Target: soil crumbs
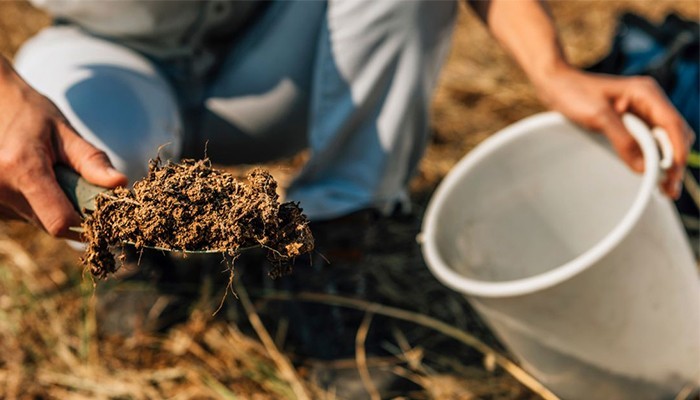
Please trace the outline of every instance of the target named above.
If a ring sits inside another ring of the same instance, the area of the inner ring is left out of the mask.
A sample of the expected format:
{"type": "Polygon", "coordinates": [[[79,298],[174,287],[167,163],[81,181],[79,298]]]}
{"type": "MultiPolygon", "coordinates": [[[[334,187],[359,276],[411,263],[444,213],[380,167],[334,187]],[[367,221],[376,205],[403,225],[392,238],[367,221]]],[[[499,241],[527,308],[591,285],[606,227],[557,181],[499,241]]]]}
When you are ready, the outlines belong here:
{"type": "Polygon", "coordinates": [[[307,219],[297,203],[289,202],[280,204],[277,192],[277,183],[267,171],[258,168],[248,174],[246,183],[238,181],[232,174],[212,168],[210,160],[184,160],[180,163],[162,163],[158,157],[150,162],[148,176],[134,183],[132,190],[120,188],[98,195],[95,199],[95,209],[83,222],[84,236],[88,244],[83,261],[94,276],[101,279],[116,271],[117,264],[111,249],[130,241],[138,251],[146,246],[178,251],[216,251],[234,257],[241,251],[250,247],[260,247],[266,250],[268,259],[279,266],[288,265],[296,257],[314,250],[314,242],[307,219]]]}

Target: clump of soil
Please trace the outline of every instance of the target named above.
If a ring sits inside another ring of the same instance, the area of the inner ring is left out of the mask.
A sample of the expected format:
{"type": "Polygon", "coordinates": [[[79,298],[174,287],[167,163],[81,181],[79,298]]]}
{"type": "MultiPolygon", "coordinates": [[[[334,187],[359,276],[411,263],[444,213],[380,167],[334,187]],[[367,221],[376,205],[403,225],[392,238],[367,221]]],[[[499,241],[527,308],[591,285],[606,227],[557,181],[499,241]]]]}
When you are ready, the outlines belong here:
{"type": "Polygon", "coordinates": [[[246,183],[236,180],[232,174],[212,168],[209,160],[184,160],[180,163],[164,163],[157,158],[150,163],[148,176],[134,184],[132,190],[121,188],[98,195],[95,200],[95,210],[83,220],[84,236],[88,244],[83,260],[95,277],[103,278],[118,269],[111,248],[130,241],[138,249],[148,246],[180,251],[193,251],[214,250],[233,256],[245,248],[256,246],[264,248],[269,259],[279,265],[288,264],[296,257],[313,250],[314,242],[307,220],[298,204],[290,202],[280,204],[276,191],[277,183],[269,173],[258,168],[248,174],[246,183]]]}

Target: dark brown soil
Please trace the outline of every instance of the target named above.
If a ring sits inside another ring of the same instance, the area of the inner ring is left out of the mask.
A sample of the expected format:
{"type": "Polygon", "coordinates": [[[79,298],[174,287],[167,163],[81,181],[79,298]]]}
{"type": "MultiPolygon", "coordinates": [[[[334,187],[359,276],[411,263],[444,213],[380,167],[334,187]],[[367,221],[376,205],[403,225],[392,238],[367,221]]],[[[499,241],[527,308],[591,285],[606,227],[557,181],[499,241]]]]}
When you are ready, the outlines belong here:
{"type": "Polygon", "coordinates": [[[131,241],[137,250],[147,246],[179,251],[219,251],[234,258],[244,248],[257,246],[265,249],[269,259],[279,265],[287,264],[296,257],[313,250],[314,242],[307,220],[298,204],[290,202],[280,204],[277,192],[277,183],[269,173],[259,168],[249,172],[246,183],[236,180],[232,174],[212,168],[209,160],[184,160],[180,163],[162,164],[158,158],[151,163],[147,177],[135,183],[132,190],[121,188],[96,196],[95,211],[86,218],[83,224],[85,238],[88,245],[83,261],[95,277],[102,278],[116,271],[118,267],[111,249],[131,241]]]}

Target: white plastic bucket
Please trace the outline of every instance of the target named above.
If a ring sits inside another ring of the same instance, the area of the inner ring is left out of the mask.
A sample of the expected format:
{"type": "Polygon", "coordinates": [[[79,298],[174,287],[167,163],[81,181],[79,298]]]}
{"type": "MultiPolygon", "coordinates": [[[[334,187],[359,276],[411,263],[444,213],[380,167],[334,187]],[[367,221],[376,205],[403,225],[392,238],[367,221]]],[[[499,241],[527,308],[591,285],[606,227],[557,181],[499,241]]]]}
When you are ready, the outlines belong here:
{"type": "Polygon", "coordinates": [[[441,184],[430,201],[423,224],[422,249],[430,270],[447,286],[464,294],[491,328],[528,371],[558,395],[567,399],[655,399],[672,397],[686,385],[697,383],[700,378],[700,278],[674,206],[657,191],[660,161],[656,144],[649,129],[638,119],[628,114],[623,121],[641,146],[645,159],[645,174],[636,175],[623,164],[601,136],[587,133],[557,113],[543,113],[516,123],[489,138],[458,163],[441,184]]]}

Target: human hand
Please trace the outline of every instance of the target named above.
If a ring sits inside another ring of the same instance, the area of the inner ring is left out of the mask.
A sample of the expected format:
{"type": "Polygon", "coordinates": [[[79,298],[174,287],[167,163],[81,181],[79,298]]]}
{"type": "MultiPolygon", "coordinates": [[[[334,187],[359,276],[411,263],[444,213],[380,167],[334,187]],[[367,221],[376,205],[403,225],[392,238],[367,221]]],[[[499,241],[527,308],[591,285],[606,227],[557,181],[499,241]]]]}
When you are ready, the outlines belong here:
{"type": "Polygon", "coordinates": [[[646,77],[623,77],[586,73],[570,67],[564,67],[535,83],[540,95],[544,102],[553,109],[561,112],[573,121],[586,128],[603,133],[610,141],[615,150],[626,164],[636,172],[642,172],[644,168],[643,156],[638,145],[623,125],[621,117],[623,113],[630,112],[641,118],[651,127],[661,127],[667,132],[674,151],[673,163],[661,185],[662,190],[670,197],[676,198],[680,197],[683,174],[689,150],[696,136],[653,79],[646,77]]]}
{"type": "Polygon", "coordinates": [[[68,227],[80,225],[80,217],[56,181],[53,166],[57,164],[67,165],[90,182],[99,186],[112,187],[126,184],[127,178],[113,168],[105,153],[95,148],[79,136],[52,102],[34,90],[16,74],[7,61],[0,56],[0,172],[0,219],[22,219],[41,227],[53,236],[77,238],[77,234],[70,232],[68,227]]]}

